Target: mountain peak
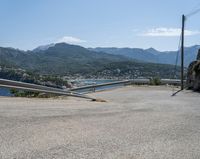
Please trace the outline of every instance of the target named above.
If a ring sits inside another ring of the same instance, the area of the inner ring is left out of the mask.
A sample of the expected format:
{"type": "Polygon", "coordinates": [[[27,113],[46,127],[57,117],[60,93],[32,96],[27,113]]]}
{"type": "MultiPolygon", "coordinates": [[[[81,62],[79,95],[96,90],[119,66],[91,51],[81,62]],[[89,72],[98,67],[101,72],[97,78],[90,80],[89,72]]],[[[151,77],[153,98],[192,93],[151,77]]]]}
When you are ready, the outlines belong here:
{"type": "Polygon", "coordinates": [[[50,48],[50,47],[54,47],[55,45],[53,42],[52,44],[44,45],[39,46],[33,50],[33,52],[44,51],[50,48]]]}
{"type": "Polygon", "coordinates": [[[160,52],[157,50],[151,47],[145,50],[145,51],[149,52],[155,55],[158,55],[160,52]]]}
{"type": "Polygon", "coordinates": [[[145,50],[152,51],[158,51],[152,47],[149,48],[145,50]]]}

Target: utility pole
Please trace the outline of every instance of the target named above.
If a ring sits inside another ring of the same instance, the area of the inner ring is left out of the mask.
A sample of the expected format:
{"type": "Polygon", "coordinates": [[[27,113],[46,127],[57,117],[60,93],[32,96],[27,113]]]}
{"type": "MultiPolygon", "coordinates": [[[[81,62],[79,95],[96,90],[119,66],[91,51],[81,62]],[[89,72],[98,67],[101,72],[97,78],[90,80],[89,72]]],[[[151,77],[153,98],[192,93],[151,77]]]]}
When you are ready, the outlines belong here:
{"type": "Polygon", "coordinates": [[[181,90],[185,89],[184,88],[184,37],[185,23],[185,15],[182,15],[182,27],[181,42],[181,90]]]}

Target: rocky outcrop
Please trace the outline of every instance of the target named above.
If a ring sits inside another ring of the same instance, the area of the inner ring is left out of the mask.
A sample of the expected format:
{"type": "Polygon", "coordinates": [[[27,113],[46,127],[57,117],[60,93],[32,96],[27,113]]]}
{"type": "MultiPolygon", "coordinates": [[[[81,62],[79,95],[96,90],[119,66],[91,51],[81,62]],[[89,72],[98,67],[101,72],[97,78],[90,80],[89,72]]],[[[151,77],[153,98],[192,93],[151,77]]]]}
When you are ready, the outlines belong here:
{"type": "Polygon", "coordinates": [[[200,91],[200,49],[199,49],[197,57],[197,60],[192,62],[189,66],[188,68],[187,79],[187,86],[188,88],[196,91],[200,91]]]}
{"type": "Polygon", "coordinates": [[[199,49],[197,57],[197,60],[200,60],[200,49],[199,49]]]}

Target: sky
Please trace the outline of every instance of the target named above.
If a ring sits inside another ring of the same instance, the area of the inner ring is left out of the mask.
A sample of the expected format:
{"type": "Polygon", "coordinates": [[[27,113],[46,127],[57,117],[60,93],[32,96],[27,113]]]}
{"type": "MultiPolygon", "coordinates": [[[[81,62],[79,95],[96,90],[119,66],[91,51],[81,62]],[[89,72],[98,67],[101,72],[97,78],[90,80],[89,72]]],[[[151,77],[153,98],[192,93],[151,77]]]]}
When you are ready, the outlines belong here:
{"type": "MultiPolygon", "coordinates": [[[[121,47],[142,48],[146,49],[152,47],[158,50],[162,51],[177,50],[179,41],[181,24],[181,15],[183,14],[187,15],[193,11],[200,8],[200,0],[0,0],[0,46],[5,47],[11,47],[26,50],[30,50],[35,48],[38,46],[53,43],[64,42],[79,45],[86,47],[121,47]]],[[[200,44],[200,12],[187,18],[186,23],[186,45],[188,46],[200,44]]]]}

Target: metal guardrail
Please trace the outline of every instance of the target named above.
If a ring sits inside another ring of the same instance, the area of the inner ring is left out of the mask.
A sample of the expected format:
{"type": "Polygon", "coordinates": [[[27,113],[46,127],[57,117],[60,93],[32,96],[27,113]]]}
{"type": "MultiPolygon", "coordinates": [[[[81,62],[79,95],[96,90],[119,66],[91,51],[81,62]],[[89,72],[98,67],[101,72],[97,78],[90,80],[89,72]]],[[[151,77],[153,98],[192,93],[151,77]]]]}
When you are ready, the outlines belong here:
{"type": "Polygon", "coordinates": [[[55,88],[44,86],[34,84],[30,84],[28,83],[15,81],[3,79],[0,79],[0,87],[11,89],[15,89],[29,91],[36,92],[47,93],[51,94],[64,95],[76,97],[88,99],[95,100],[95,98],[92,98],[86,95],[84,95],[80,93],[69,91],[61,89],[55,88]]]}
{"type": "Polygon", "coordinates": [[[67,92],[63,90],[58,88],[49,87],[35,84],[28,83],[16,81],[4,79],[0,79],[0,84],[5,85],[13,86],[26,87],[30,88],[39,89],[53,91],[62,91],[67,92]]]}
{"type": "Polygon", "coordinates": [[[44,90],[31,88],[23,87],[16,86],[2,85],[0,83],[0,87],[4,88],[15,89],[28,91],[35,92],[46,93],[60,95],[64,95],[69,96],[82,98],[94,100],[96,98],[92,98],[88,96],[82,94],[74,93],[63,92],[57,91],[44,90]]]}
{"type": "MultiPolygon", "coordinates": [[[[92,98],[88,96],[81,93],[77,93],[76,91],[77,91],[88,89],[92,89],[94,93],[95,92],[97,88],[108,86],[120,85],[137,84],[150,84],[150,79],[136,79],[128,80],[113,82],[106,83],[102,84],[90,85],[76,88],[68,89],[64,90],[64,89],[55,88],[39,85],[22,82],[15,81],[3,79],[0,79],[0,87],[12,89],[13,88],[21,90],[23,90],[35,92],[49,93],[51,94],[64,95],[76,97],[89,99],[93,100],[97,100],[94,98],[92,98]]],[[[176,79],[161,79],[161,84],[167,84],[176,85],[180,85],[181,81],[176,79]]]]}
{"type": "Polygon", "coordinates": [[[105,86],[113,85],[122,84],[126,84],[131,82],[131,80],[126,80],[124,81],[111,82],[107,83],[99,84],[91,85],[80,87],[69,89],[71,91],[76,91],[86,89],[95,88],[105,86]]]}
{"type": "Polygon", "coordinates": [[[177,79],[161,79],[161,84],[166,84],[177,85],[181,85],[181,80],[177,79]]]}
{"type": "MultiPolygon", "coordinates": [[[[106,83],[100,84],[91,85],[80,87],[70,89],[70,91],[77,91],[91,89],[94,93],[96,90],[96,89],[101,87],[108,86],[124,84],[124,85],[133,84],[145,84],[149,85],[151,82],[151,80],[150,79],[131,79],[133,80],[128,80],[113,82],[106,83]]],[[[182,84],[181,83],[181,81],[176,79],[161,79],[161,84],[178,85],[182,84]]]]}

